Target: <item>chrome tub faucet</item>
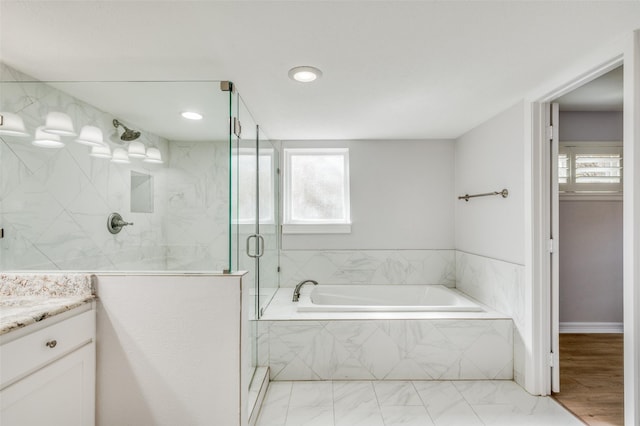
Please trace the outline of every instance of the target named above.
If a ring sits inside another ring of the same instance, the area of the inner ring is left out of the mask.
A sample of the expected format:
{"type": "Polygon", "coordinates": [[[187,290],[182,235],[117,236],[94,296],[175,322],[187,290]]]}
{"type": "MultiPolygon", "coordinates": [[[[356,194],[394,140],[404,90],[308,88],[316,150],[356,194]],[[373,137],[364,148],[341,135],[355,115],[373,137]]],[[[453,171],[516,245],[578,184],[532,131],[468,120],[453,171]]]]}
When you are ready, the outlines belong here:
{"type": "Polygon", "coordinates": [[[296,286],[293,293],[293,297],[292,301],[297,303],[299,299],[302,286],[307,283],[311,283],[314,285],[318,285],[318,282],[313,280],[304,280],[299,283],[296,286]]]}

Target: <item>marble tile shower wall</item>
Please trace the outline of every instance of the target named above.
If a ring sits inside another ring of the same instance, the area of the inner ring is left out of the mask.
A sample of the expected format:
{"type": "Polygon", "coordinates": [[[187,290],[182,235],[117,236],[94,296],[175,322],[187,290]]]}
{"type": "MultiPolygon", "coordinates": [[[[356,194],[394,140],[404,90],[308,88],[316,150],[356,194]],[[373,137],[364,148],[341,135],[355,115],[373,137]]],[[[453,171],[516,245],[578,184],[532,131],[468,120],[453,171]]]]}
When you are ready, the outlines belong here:
{"type": "MultiPolygon", "coordinates": [[[[1,139],[2,182],[0,188],[1,208],[5,238],[0,240],[2,268],[6,270],[43,269],[84,270],[130,269],[132,264],[139,268],[164,268],[163,237],[161,223],[163,212],[163,194],[156,189],[162,187],[163,175],[157,172],[162,167],[138,164],[117,165],[107,160],[90,157],[88,147],[69,141],[63,149],[45,149],[31,145],[31,138],[17,138],[3,135],[1,139]],[[152,214],[129,214],[129,186],[131,169],[155,175],[156,211],[152,214]],[[126,228],[116,237],[106,230],[107,216],[112,212],[120,212],[126,220],[136,224],[126,228]]],[[[34,128],[43,124],[47,111],[54,110],[68,112],[78,130],[82,125],[89,124],[101,127],[107,137],[113,116],[43,83],[3,83],[1,110],[20,113],[28,130],[33,136],[34,128]]],[[[167,142],[147,132],[142,138],[160,147],[163,155],[167,155],[167,142]]],[[[31,79],[5,67],[2,75],[10,74],[15,82],[31,79]]]]}
{"type": "MultiPolygon", "coordinates": [[[[114,164],[107,160],[88,156],[89,148],[68,139],[63,149],[44,149],[31,145],[31,138],[0,136],[0,218],[6,235],[0,242],[0,269],[5,270],[122,270],[213,269],[226,262],[227,253],[219,254],[213,247],[226,227],[227,219],[221,220],[222,212],[228,210],[227,193],[219,204],[213,201],[227,185],[227,161],[218,161],[224,153],[217,145],[173,143],[141,129],[141,141],[160,148],[165,165],[155,165],[133,160],[130,165],[114,164]],[[154,213],[130,213],[130,174],[132,170],[152,175],[154,180],[154,213]],[[118,235],[111,235],[106,228],[107,216],[112,212],[118,212],[135,225],[124,228],[118,235]],[[218,182],[219,175],[225,175],[224,183],[218,182]],[[197,244],[184,244],[189,237],[197,244]],[[203,164],[207,154],[210,165],[203,164]]],[[[35,82],[29,77],[0,63],[0,74],[3,82],[0,100],[0,111],[19,112],[32,136],[36,127],[43,124],[47,112],[53,110],[63,111],[70,115],[78,131],[82,125],[91,124],[102,128],[106,138],[111,133],[113,116],[66,94],[47,84],[35,82]]]]}
{"type": "Polygon", "coordinates": [[[325,284],[441,284],[450,287],[455,287],[455,250],[282,250],[280,254],[281,273],[280,280],[280,287],[293,287],[303,279],[313,279],[325,284]]]}
{"type": "Polygon", "coordinates": [[[220,271],[228,268],[228,226],[229,204],[228,199],[229,165],[228,142],[184,142],[170,141],[169,146],[170,163],[166,173],[166,184],[167,214],[165,223],[167,251],[166,265],[168,270],[215,270],[220,271]]]}

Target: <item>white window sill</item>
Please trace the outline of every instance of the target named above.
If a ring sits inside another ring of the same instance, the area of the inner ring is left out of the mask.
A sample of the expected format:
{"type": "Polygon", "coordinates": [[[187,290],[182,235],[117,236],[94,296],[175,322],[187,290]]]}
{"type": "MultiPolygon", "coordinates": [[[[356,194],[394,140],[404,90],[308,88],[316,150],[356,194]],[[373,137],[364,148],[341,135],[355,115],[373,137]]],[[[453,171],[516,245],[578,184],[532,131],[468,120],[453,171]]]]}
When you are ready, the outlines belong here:
{"type": "Polygon", "coordinates": [[[620,193],[566,193],[560,192],[559,197],[560,201],[622,201],[624,196],[620,193]]]}
{"type": "Polygon", "coordinates": [[[283,234],[328,234],[347,233],[351,233],[351,224],[286,224],[281,226],[283,234]]]}

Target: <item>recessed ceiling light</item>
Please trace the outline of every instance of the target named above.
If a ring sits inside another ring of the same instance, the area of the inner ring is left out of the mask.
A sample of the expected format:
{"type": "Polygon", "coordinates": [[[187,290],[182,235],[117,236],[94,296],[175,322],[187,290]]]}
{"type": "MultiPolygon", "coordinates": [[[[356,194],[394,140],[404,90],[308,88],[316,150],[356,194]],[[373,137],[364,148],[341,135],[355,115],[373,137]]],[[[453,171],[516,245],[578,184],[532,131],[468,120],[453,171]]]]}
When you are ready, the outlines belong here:
{"type": "Polygon", "coordinates": [[[191,111],[185,111],[181,113],[181,116],[186,119],[193,120],[201,120],[203,117],[203,115],[199,113],[191,111]]]}
{"type": "Polygon", "coordinates": [[[314,81],[322,76],[322,72],[318,69],[314,67],[308,66],[298,66],[300,67],[295,67],[289,70],[288,74],[290,78],[296,81],[306,83],[314,81]]]}

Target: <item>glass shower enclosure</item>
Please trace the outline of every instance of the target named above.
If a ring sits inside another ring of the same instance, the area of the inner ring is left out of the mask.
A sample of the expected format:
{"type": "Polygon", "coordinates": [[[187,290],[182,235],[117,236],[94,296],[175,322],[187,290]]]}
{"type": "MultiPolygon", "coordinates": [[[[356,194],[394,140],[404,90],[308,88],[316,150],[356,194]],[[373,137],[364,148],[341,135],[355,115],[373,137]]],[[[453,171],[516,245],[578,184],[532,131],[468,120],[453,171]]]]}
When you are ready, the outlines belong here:
{"type": "Polygon", "coordinates": [[[230,139],[228,126],[230,93],[220,92],[219,82],[3,82],[0,88],[0,110],[6,116],[13,114],[21,119],[25,132],[13,135],[7,128],[1,135],[2,182],[0,196],[4,238],[0,240],[2,270],[127,271],[221,271],[230,269],[229,178],[230,139]],[[107,222],[112,213],[117,213],[129,224],[115,233],[109,231],[107,222]],[[184,119],[180,114],[190,108],[202,113],[203,119],[197,122],[184,119]],[[125,128],[140,134],[136,139],[126,140],[125,128]],[[46,131],[62,125],[67,125],[66,134],[46,131]]]}
{"type": "Polygon", "coordinates": [[[257,322],[261,310],[278,287],[277,190],[277,150],[254,121],[244,101],[230,82],[211,81],[113,82],[40,82],[0,63],[0,112],[2,119],[0,130],[0,271],[165,272],[234,272],[246,269],[250,292],[246,302],[251,328],[245,350],[250,352],[251,368],[258,367],[260,355],[257,339],[257,322]],[[203,117],[198,120],[184,118],[184,112],[197,112],[203,117]]]}
{"type": "Polygon", "coordinates": [[[275,145],[267,138],[253,118],[242,98],[238,95],[232,105],[236,110],[232,119],[231,188],[232,260],[231,269],[247,271],[246,279],[253,283],[250,302],[246,308],[249,313],[251,340],[255,345],[246,347],[246,359],[251,361],[253,367],[263,366],[261,369],[253,368],[254,374],[251,379],[251,387],[258,388],[267,374],[266,363],[266,354],[260,352],[258,321],[264,309],[275,293],[279,285],[278,232],[278,154],[275,145]]]}

